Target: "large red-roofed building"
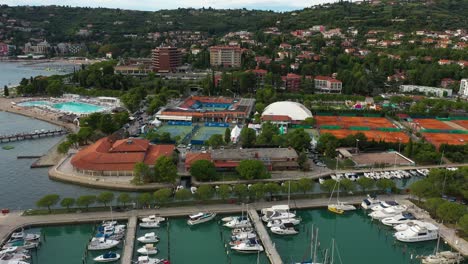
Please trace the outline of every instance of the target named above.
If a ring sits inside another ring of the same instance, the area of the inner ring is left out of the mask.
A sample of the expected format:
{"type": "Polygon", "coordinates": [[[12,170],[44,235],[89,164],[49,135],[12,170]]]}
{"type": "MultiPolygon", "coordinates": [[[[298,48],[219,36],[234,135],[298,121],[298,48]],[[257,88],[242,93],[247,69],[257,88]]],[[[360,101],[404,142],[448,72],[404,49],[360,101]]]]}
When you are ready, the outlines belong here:
{"type": "Polygon", "coordinates": [[[316,92],[327,93],[341,93],[342,89],[342,82],[334,78],[327,76],[317,76],[314,78],[315,88],[316,92]]]}
{"type": "Polygon", "coordinates": [[[71,163],[75,171],[87,174],[103,176],[133,176],[133,168],[136,163],[142,162],[152,167],[160,156],[171,156],[175,148],[175,145],[152,145],[148,140],[132,138],[117,140],[113,141],[110,137],[106,137],[99,140],[93,144],[81,150],[71,158],[71,163]]]}

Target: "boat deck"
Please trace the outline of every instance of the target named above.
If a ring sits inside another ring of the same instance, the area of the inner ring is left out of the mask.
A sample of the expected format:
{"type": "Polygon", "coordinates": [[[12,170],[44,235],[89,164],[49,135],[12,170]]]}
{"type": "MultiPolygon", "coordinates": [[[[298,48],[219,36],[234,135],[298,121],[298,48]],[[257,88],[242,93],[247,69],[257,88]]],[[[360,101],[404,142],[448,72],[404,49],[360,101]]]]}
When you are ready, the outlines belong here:
{"type": "Polygon", "coordinates": [[[133,252],[135,237],[138,221],[138,220],[137,216],[131,216],[129,219],[127,226],[127,231],[126,236],[124,242],[124,246],[122,259],[121,263],[132,263],[133,252]]]}
{"type": "Polygon", "coordinates": [[[253,220],[254,225],[262,243],[265,249],[266,254],[269,259],[271,264],[282,264],[283,262],[270,237],[258,214],[254,209],[247,210],[251,220],[252,222],[253,220]]]}

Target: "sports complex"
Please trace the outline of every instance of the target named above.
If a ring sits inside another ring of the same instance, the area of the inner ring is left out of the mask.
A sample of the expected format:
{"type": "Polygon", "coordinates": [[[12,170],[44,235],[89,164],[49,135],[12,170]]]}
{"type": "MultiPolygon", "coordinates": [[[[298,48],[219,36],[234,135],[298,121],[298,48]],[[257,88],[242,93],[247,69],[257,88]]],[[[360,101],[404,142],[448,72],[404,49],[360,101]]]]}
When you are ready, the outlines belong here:
{"type": "Polygon", "coordinates": [[[443,144],[456,145],[465,145],[468,141],[468,117],[451,117],[447,118],[415,118],[411,120],[410,125],[414,130],[420,132],[423,137],[429,142],[438,148],[443,144]]]}

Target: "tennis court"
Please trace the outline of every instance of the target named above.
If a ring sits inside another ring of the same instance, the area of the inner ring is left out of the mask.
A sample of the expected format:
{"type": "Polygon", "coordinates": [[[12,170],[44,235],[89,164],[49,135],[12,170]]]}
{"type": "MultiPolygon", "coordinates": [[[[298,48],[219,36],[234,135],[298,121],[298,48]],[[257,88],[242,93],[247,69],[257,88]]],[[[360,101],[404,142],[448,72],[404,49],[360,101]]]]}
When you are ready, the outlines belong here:
{"type": "Polygon", "coordinates": [[[426,129],[433,129],[448,130],[452,130],[453,128],[447,124],[446,124],[443,122],[436,119],[413,119],[413,122],[419,125],[421,128],[426,129]]]}
{"type": "Polygon", "coordinates": [[[206,141],[207,140],[213,135],[219,134],[223,136],[225,136],[224,135],[226,128],[224,127],[211,127],[203,126],[198,130],[192,138],[192,140],[202,141],[206,141]]]}
{"type": "Polygon", "coordinates": [[[427,141],[431,143],[438,148],[441,144],[458,145],[463,145],[468,143],[468,134],[443,133],[422,133],[422,134],[427,141]]]}
{"type": "Polygon", "coordinates": [[[343,128],[348,128],[352,126],[361,127],[368,127],[372,129],[379,128],[394,128],[395,126],[388,119],[381,117],[361,117],[339,116],[315,116],[315,118],[319,127],[323,125],[328,126],[332,125],[333,126],[339,126],[343,128]]]}
{"type": "Polygon", "coordinates": [[[363,133],[367,137],[368,141],[381,141],[397,143],[401,140],[401,143],[407,143],[409,140],[409,136],[402,132],[387,132],[376,130],[365,131],[345,130],[331,130],[321,129],[319,134],[329,133],[333,135],[338,138],[344,138],[349,135],[353,135],[359,133],[363,133]]]}
{"type": "Polygon", "coordinates": [[[172,139],[173,138],[179,136],[180,138],[184,138],[187,134],[191,133],[192,129],[192,126],[171,125],[170,125],[164,125],[160,127],[157,130],[158,133],[162,133],[166,132],[170,134],[172,139]]]}
{"type": "Polygon", "coordinates": [[[460,126],[465,127],[463,128],[468,129],[468,120],[451,120],[451,122],[455,123],[460,126]]]}

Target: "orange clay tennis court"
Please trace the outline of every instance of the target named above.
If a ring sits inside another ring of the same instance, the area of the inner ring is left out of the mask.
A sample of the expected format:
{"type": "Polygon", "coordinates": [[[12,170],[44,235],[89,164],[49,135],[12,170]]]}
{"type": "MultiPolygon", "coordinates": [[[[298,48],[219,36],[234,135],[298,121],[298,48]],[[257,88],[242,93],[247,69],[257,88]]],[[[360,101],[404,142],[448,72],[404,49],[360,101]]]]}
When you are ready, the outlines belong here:
{"type": "Polygon", "coordinates": [[[393,128],[395,127],[388,119],[380,117],[360,117],[338,116],[315,116],[315,118],[319,127],[323,125],[329,125],[340,126],[343,128],[347,128],[351,126],[357,126],[375,128],[393,128]]]}
{"type": "Polygon", "coordinates": [[[417,124],[423,128],[424,129],[434,129],[449,130],[453,130],[454,128],[443,122],[436,119],[412,119],[414,120],[413,122],[417,124]]]}
{"type": "Polygon", "coordinates": [[[438,148],[439,148],[440,145],[445,143],[451,145],[460,145],[467,144],[468,142],[468,134],[463,134],[443,133],[422,133],[422,134],[427,141],[431,143],[438,148]]]}
{"type": "Polygon", "coordinates": [[[455,123],[465,128],[466,129],[468,129],[468,120],[452,120],[451,122],[455,123]]]}
{"type": "Polygon", "coordinates": [[[409,141],[409,137],[405,133],[401,132],[387,132],[375,130],[366,131],[344,130],[331,130],[321,129],[319,134],[329,133],[339,138],[344,138],[349,135],[360,133],[363,133],[367,137],[368,141],[381,141],[397,143],[401,140],[401,143],[406,143],[409,141]]]}

